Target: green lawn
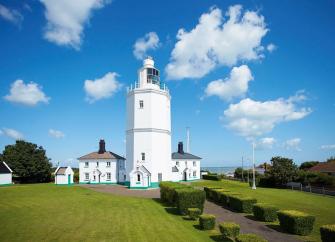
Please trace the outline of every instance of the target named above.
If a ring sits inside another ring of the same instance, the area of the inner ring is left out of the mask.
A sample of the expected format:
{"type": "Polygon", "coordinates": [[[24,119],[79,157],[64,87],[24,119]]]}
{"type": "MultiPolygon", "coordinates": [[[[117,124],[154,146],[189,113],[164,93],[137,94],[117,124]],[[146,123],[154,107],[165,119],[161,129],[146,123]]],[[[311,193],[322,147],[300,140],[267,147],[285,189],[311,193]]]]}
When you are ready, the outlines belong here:
{"type": "Polygon", "coordinates": [[[295,209],[314,215],[316,218],[314,229],[310,237],[303,237],[302,239],[312,239],[320,241],[319,226],[326,224],[335,224],[335,197],[331,197],[313,194],[285,189],[258,188],[253,190],[245,183],[235,181],[224,180],[220,181],[206,181],[192,182],[193,186],[221,186],[229,190],[234,191],[256,198],[260,202],[270,203],[277,206],[281,209],[295,209]]]}
{"type": "Polygon", "coordinates": [[[193,227],[195,222],[188,221],[179,216],[168,213],[161,204],[151,199],[124,197],[92,191],[78,186],[56,186],[52,184],[38,184],[34,185],[23,185],[0,187],[0,241],[81,241],[85,240],[104,241],[198,241],[212,241],[208,232],[198,230],[193,227]]]}

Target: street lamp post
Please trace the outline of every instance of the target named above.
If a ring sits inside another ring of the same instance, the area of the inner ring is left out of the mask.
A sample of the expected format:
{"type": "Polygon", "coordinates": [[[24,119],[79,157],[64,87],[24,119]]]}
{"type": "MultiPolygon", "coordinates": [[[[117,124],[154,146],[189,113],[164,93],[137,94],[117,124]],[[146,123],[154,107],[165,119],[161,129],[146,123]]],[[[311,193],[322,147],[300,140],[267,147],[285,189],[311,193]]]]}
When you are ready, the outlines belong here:
{"type": "Polygon", "coordinates": [[[244,170],[243,172],[244,168],[244,164],[243,155],[242,157],[242,180],[244,183],[244,170]]]}
{"type": "Polygon", "coordinates": [[[253,152],[253,184],[252,189],[256,190],[254,189],[256,189],[255,176],[255,158],[254,153],[255,147],[255,143],[254,140],[252,144],[253,152]]]}

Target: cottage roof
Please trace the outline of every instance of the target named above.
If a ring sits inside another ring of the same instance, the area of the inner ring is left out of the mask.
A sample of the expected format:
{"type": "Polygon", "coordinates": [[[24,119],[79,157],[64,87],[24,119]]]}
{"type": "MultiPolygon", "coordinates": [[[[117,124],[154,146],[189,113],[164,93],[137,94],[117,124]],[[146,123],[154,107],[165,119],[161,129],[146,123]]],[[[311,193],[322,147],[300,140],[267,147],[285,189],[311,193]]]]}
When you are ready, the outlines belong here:
{"type": "Polygon", "coordinates": [[[200,160],[201,158],[192,154],[185,152],[184,152],[183,148],[183,144],[184,143],[180,142],[178,144],[178,150],[177,152],[173,152],[172,155],[172,159],[176,159],[180,160],[184,159],[189,160],[200,160]]]}
{"type": "Polygon", "coordinates": [[[67,167],[59,167],[59,168],[56,173],[56,175],[65,175],[65,174],[67,167]]]}
{"type": "Polygon", "coordinates": [[[318,163],[318,164],[314,166],[309,169],[310,171],[325,172],[335,172],[335,161],[331,161],[333,162],[326,162],[318,163]]]}
{"type": "Polygon", "coordinates": [[[0,174],[5,174],[12,173],[12,171],[9,167],[5,162],[1,162],[0,160],[0,174]]]}
{"type": "Polygon", "coordinates": [[[112,152],[108,151],[101,153],[97,152],[93,152],[83,156],[77,159],[82,160],[90,160],[107,159],[120,159],[125,160],[125,158],[112,152]]]}

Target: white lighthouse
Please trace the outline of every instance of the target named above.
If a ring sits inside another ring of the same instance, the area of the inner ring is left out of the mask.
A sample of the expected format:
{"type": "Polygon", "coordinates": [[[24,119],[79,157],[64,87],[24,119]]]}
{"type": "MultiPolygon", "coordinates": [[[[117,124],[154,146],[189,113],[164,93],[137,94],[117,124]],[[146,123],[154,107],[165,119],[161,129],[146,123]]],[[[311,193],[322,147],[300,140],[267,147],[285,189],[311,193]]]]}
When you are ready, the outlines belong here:
{"type": "Polygon", "coordinates": [[[128,89],[127,96],[127,112],[126,135],[126,166],[127,180],[126,184],[131,188],[141,188],[158,187],[159,181],[168,181],[172,179],[171,158],[171,130],[170,101],[171,97],[167,88],[160,80],[159,70],[154,67],[154,63],[153,58],[149,57],[143,61],[143,67],[138,70],[138,81],[128,89]]]}

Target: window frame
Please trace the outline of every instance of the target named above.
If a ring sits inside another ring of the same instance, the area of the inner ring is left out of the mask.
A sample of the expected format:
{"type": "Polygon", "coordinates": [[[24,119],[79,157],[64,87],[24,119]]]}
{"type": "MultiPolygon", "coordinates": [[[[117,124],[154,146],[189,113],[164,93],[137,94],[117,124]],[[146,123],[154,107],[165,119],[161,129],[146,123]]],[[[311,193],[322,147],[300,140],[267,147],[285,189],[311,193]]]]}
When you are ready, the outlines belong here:
{"type": "Polygon", "coordinates": [[[89,162],[87,161],[85,161],[84,167],[87,168],[89,167],[89,162]]]}
{"type": "Polygon", "coordinates": [[[106,174],[106,179],[107,181],[111,181],[111,174],[112,173],[108,172],[106,174]]]}
{"type": "Polygon", "coordinates": [[[89,173],[85,173],[85,181],[88,181],[89,179],[89,173]]]}
{"type": "Polygon", "coordinates": [[[142,152],[141,155],[141,161],[145,161],[145,152],[142,152]]]}
{"type": "Polygon", "coordinates": [[[107,167],[111,167],[111,162],[109,161],[105,162],[107,163],[106,166],[107,167]]]}
{"type": "Polygon", "coordinates": [[[137,182],[141,182],[141,175],[139,174],[137,174],[137,182]]]}
{"type": "Polygon", "coordinates": [[[139,109],[144,109],[144,100],[139,100],[139,109]]]}

